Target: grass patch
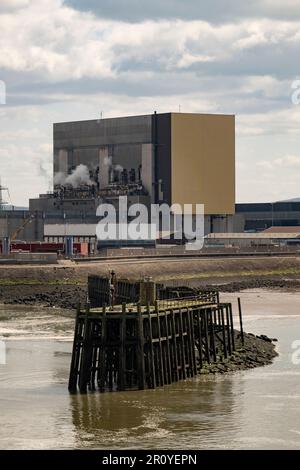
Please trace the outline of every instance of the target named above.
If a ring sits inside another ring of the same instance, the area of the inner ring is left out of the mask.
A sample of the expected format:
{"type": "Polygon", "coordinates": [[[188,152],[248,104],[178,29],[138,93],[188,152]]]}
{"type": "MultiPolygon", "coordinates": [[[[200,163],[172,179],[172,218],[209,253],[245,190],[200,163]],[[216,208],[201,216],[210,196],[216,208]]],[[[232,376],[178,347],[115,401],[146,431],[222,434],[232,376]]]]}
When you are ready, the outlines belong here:
{"type": "Polygon", "coordinates": [[[285,268],[287,269],[259,270],[245,270],[247,269],[236,271],[211,271],[203,272],[187,273],[171,275],[159,276],[155,278],[159,281],[175,279],[203,279],[216,278],[239,277],[246,277],[269,276],[281,276],[296,275],[300,275],[300,268],[285,268]]]}

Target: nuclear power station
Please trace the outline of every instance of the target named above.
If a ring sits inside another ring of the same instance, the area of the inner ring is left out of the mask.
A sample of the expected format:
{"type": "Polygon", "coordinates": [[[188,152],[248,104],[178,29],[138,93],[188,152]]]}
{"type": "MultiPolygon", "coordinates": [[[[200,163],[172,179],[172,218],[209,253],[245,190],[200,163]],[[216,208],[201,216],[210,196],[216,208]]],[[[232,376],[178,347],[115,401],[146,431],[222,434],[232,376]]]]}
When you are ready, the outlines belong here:
{"type": "MultiPolygon", "coordinates": [[[[28,213],[13,214],[5,235],[9,236],[21,226],[20,232],[17,238],[35,241],[62,242],[66,236],[75,237],[74,241],[95,241],[95,226],[99,218],[95,213],[100,203],[111,203],[117,208],[120,196],[127,196],[129,208],[134,203],[143,203],[147,208],[152,204],[182,205],[187,204],[204,204],[205,220],[205,233],[232,231],[233,216],[235,211],[235,117],[231,115],[169,113],[155,114],[82,121],[57,123],[53,124],[53,191],[30,200],[28,213]]],[[[5,232],[5,221],[1,218],[2,231],[5,232]]]]}

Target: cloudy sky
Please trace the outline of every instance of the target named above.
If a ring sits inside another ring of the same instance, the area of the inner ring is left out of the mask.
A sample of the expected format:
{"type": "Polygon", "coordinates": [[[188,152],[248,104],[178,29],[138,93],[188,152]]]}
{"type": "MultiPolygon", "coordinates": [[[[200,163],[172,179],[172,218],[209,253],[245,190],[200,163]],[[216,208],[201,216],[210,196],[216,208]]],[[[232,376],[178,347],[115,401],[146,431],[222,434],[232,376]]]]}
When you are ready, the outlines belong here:
{"type": "Polygon", "coordinates": [[[300,196],[300,106],[297,102],[300,95],[292,86],[293,82],[300,79],[300,0],[250,0],[243,2],[235,0],[46,0],[0,0],[0,100],[4,82],[6,86],[6,104],[0,104],[0,174],[3,184],[9,187],[13,204],[25,205],[28,199],[51,188],[52,180],[52,122],[99,118],[101,111],[104,117],[109,117],[144,113],[178,111],[180,105],[182,112],[236,113],[237,201],[270,201],[300,196]],[[296,99],[292,102],[293,91],[296,99]]]}

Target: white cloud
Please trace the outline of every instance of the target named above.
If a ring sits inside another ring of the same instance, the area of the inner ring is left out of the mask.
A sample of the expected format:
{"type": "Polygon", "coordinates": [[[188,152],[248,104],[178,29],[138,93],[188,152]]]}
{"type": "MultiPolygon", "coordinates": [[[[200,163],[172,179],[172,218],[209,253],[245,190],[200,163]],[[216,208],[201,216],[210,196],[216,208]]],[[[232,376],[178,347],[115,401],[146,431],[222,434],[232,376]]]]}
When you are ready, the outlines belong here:
{"type": "MultiPolygon", "coordinates": [[[[17,202],[21,204],[29,197],[48,189],[46,178],[40,176],[51,174],[52,121],[94,119],[103,111],[105,117],[121,115],[177,111],[180,104],[182,112],[221,112],[237,114],[237,150],[238,170],[241,174],[238,179],[238,198],[262,200],[273,197],[272,193],[281,190],[284,198],[292,194],[285,194],[287,183],[291,192],[297,192],[297,140],[300,134],[300,107],[291,104],[291,83],[297,72],[300,35],[300,21],[293,18],[289,21],[242,15],[242,19],[231,19],[225,23],[183,19],[145,20],[138,23],[110,20],[68,7],[62,0],[1,0],[0,9],[1,32],[0,79],[5,80],[7,87],[7,106],[0,108],[1,130],[0,175],[4,176],[17,202]],[[273,140],[277,138],[283,143],[288,142],[291,147],[279,152],[273,140]],[[87,87],[99,83],[94,91],[87,87]],[[255,187],[257,191],[251,196],[251,189],[255,187]],[[285,174],[285,188],[281,177],[285,174]],[[79,85],[74,92],[72,84],[79,85]]],[[[260,0],[264,9],[270,11],[273,5],[278,18],[281,1],[260,0]]],[[[291,13],[297,4],[290,0],[286,6],[291,13]]]]}
{"type": "MultiPolygon", "coordinates": [[[[267,170],[273,170],[277,168],[286,169],[292,168],[296,168],[300,167],[300,155],[285,155],[282,157],[276,158],[273,160],[261,160],[256,163],[257,167],[263,168],[267,170]]],[[[299,179],[299,184],[300,182],[300,177],[299,179]]]]}
{"type": "Polygon", "coordinates": [[[9,11],[22,8],[27,7],[29,6],[30,0],[1,0],[0,7],[0,13],[2,12],[9,11]]]}
{"type": "MultiPolygon", "coordinates": [[[[1,38],[2,52],[0,58],[0,67],[10,70],[34,73],[45,81],[72,80],[84,77],[115,77],[125,64],[129,68],[138,63],[141,69],[152,68],[162,70],[174,70],[202,63],[235,61],[238,54],[258,46],[277,46],[283,49],[296,37],[300,28],[300,22],[290,22],[274,20],[250,20],[217,26],[201,20],[190,21],[180,20],[146,21],[134,24],[100,19],[90,13],[80,12],[64,5],[61,0],[31,0],[27,7],[1,14],[1,38]]],[[[20,5],[27,4],[20,0],[20,5]]]]}
{"type": "Polygon", "coordinates": [[[300,133],[300,106],[292,106],[285,109],[276,111],[272,110],[266,113],[259,113],[247,114],[246,112],[238,116],[237,115],[236,130],[238,135],[243,136],[250,135],[254,136],[265,135],[294,135],[298,136],[300,133]]]}
{"type": "Polygon", "coordinates": [[[271,169],[275,166],[269,161],[264,160],[260,161],[257,164],[258,167],[266,169],[271,169]]]}
{"type": "Polygon", "coordinates": [[[296,168],[300,166],[300,156],[298,155],[285,155],[285,156],[278,158],[277,157],[274,161],[275,165],[282,167],[287,167],[296,168]]]}

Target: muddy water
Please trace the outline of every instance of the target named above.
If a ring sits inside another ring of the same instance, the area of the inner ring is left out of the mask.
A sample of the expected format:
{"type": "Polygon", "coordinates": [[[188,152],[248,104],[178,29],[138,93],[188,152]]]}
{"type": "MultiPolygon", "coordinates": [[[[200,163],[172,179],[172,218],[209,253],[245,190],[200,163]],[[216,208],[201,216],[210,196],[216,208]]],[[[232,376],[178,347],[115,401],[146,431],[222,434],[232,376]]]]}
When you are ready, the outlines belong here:
{"type": "MultiPolygon", "coordinates": [[[[67,383],[70,359],[73,322],[72,314],[62,317],[61,311],[28,307],[0,307],[0,338],[6,342],[6,365],[0,365],[0,449],[31,448],[35,449],[62,448],[166,448],[170,449],[243,448],[300,448],[300,365],[292,363],[292,342],[300,338],[300,293],[287,293],[255,290],[242,293],[245,330],[257,333],[264,333],[279,339],[278,348],[280,355],[270,366],[228,375],[207,377],[203,376],[156,390],[70,396],[67,391],[67,383]]],[[[237,294],[223,294],[222,300],[234,300],[237,294]]]]}

